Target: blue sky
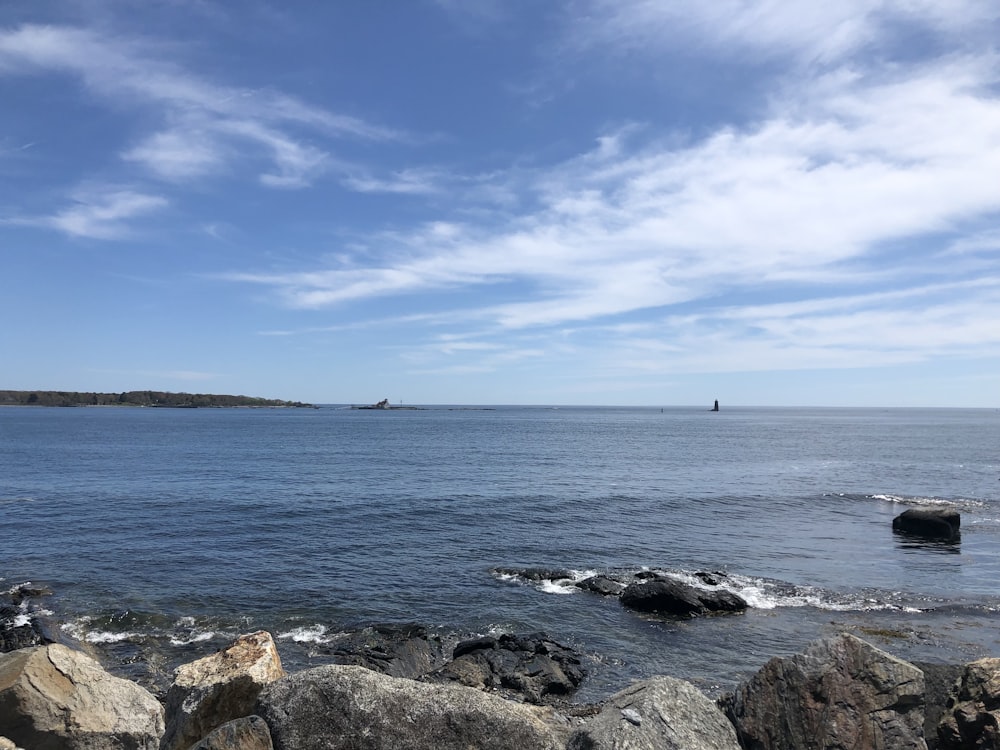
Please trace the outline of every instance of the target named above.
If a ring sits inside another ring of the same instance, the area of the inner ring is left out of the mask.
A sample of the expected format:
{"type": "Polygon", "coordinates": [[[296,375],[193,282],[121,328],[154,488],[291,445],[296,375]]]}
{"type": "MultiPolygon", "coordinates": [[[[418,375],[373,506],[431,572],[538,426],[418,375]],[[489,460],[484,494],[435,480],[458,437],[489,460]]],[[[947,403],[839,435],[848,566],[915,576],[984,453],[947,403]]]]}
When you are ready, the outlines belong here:
{"type": "Polygon", "coordinates": [[[859,405],[1000,406],[1000,5],[993,0],[842,0],[836,4],[772,0],[412,0],[405,2],[212,2],[208,0],[4,0],[0,10],[0,388],[116,391],[138,389],[244,394],[332,403],[632,404],[859,405]]]}

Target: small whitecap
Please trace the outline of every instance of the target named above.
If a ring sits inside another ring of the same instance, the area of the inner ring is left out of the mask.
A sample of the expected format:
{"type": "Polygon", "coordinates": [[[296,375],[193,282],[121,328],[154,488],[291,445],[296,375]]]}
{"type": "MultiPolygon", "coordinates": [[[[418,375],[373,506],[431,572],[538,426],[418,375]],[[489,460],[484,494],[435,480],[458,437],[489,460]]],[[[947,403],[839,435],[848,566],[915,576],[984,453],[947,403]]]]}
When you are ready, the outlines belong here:
{"type": "Polygon", "coordinates": [[[84,639],[86,642],[94,644],[103,644],[116,643],[141,637],[138,633],[128,632],[93,631],[85,634],[84,639]]]}
{"type": "Polygon", "coordinates": [[[170,638],[170,644],[174,646],[184,646],[204,642],[210,640],[216,636],[215,631],[202,631],[204,632],[197,633],[186,639],[180,638],[170,638]]]}
{"type": "Polygon", "coordinates": [[[326,636],[327,630],[326,626],[319,624],[311,626],[304,626],[282,633],[276,637],[280,640],[290,640],[297,643],[323,643],[329,640],[326,636]]]}

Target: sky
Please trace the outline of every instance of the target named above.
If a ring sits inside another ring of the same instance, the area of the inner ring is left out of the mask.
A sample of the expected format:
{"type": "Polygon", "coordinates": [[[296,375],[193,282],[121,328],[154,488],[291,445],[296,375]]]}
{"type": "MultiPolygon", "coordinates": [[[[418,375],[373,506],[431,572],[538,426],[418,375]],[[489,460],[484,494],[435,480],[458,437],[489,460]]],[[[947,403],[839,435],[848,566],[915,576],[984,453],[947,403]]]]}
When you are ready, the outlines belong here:
{"type": "Polygon", "coordinates": [[[376,2],[157,0],[3,0],[0,11],[0,389],[93,391],[154,390],[237,394],[327,403],[665,405],[1000,406],[1000,4],[993,0],[712,0],[380,0],[376,2]]]}

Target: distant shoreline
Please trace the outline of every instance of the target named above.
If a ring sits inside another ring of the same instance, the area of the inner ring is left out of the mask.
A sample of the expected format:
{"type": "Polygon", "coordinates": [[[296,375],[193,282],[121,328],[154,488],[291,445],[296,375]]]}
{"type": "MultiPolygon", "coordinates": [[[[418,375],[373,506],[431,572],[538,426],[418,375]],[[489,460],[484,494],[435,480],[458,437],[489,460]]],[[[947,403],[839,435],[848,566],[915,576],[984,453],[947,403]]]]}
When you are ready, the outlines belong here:
{"type": "Polygon", "coordinates": [[[154,391],[129,391],[117,393],[53,391],[39,390],[33,391],[3,390],[0,394],[0,406],[65,407],[135,407],[158,408],[318,408],[311,404],[302,402],[223,394],[197,394],[154,391]]]}

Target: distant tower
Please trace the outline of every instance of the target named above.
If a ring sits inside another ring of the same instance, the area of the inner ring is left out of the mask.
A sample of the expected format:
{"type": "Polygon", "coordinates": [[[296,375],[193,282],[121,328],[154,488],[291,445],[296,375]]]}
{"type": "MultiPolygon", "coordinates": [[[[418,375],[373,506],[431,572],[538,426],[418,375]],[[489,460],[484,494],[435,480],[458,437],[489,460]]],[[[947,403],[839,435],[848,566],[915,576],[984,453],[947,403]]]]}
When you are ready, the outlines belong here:
{"type": "Polygon", "coordinates": [[[713,412],[717,412],[720,410],[719,407],[719,402],[717,399],[714,401],[714,405],[712,409],[713,412]]]}

